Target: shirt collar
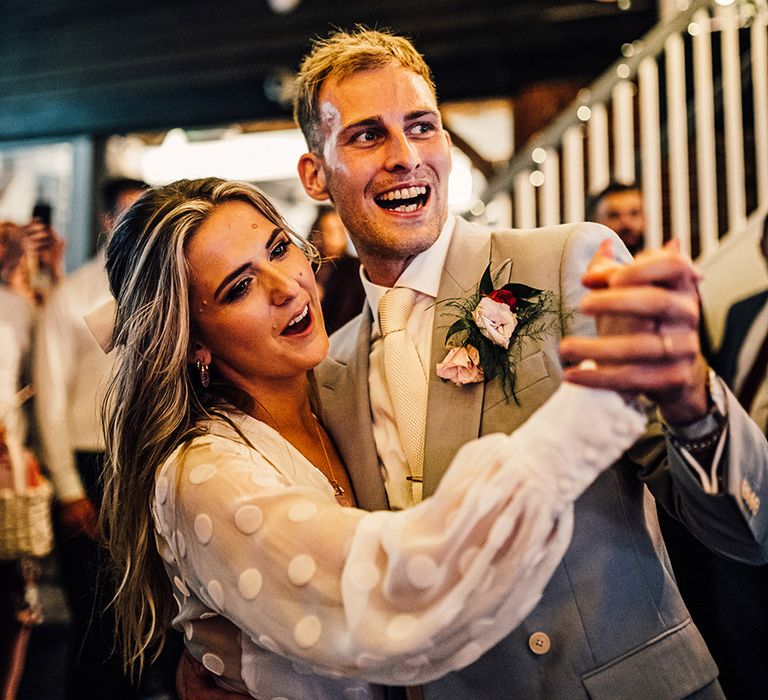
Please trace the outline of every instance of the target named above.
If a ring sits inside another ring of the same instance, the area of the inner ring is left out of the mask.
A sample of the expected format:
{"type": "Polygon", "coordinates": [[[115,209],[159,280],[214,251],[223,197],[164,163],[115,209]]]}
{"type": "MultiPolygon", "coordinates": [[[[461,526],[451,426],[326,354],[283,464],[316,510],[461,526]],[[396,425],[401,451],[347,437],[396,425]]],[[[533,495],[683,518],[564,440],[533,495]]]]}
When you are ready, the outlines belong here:
{"type": "MultiPolygon", "coordinates": [[[[395,283],[394,287],[407,287],[436,300],[448,250],[455,226],[455,216],[449,215],[439,236],[431,246],[414,257],[395,283]]],[[[390,288],[373,283],[369,280],[362,264],[360,270],[360,275],[367,300],[373,314],[373,332],[378,334],[378,306],[381,299],[390,288]]]]}

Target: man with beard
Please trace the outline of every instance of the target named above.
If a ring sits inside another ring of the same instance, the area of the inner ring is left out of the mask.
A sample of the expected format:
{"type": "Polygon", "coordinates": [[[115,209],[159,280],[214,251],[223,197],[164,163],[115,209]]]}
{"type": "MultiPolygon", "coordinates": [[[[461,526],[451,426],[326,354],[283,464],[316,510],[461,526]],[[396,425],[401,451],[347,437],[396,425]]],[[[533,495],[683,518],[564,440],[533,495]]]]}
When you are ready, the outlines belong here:
{"type": "Polygon", "coordinates": [[[588,208],[587,219],[604,225],[613,230],[619,237],[633,256],[643,249],[645,230],[645,218],[642,192],[636,185],[613,182],[591,199],[588,208]]]}

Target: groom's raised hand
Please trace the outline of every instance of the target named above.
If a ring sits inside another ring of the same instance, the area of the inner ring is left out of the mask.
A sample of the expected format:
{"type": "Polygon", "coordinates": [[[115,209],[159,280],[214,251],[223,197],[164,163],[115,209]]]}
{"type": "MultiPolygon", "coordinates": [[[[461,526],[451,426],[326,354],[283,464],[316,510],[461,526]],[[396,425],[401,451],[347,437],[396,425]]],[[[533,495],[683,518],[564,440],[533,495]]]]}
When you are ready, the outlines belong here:
{"type": "Polygon", "coordinates": [[[574,364],[565,370],[565,378],[572,382],[634,394],[643,394],[656,402],[665,420],[672,425],[685,425],[702,417],[708,412],[707,367],[699,345],[700,304],[698,286],[701,277],[688,257],[681,255],[675,242],[659,250],[642,251],[632,262],[623,265],[614,261],[610,241],[606,239],[600,247],[583,278],[584,285],[591,289],[582,299],[582,310],[596,319],[598,336],[589,338],[572,336],[563,339],[560,350],[564,361],[574,364]],[[594,360],[579,367],[582,360],[594,360]]]}

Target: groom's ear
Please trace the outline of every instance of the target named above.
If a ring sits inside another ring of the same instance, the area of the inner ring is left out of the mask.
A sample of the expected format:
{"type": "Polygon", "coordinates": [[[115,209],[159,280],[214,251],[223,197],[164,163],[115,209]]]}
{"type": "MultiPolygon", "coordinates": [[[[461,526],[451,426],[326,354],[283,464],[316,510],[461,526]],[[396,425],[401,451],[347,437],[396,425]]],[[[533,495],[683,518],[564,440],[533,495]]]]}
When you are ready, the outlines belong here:
{"type": "Polygon", "coordinates": [[[326,178],[321,158],[315,154],[311,153],[305,153],[300,158],[298,165],[298,175],[307,194],[313,199],[319,201],[325,201],[331,198],[327,188],[326,178]]]}

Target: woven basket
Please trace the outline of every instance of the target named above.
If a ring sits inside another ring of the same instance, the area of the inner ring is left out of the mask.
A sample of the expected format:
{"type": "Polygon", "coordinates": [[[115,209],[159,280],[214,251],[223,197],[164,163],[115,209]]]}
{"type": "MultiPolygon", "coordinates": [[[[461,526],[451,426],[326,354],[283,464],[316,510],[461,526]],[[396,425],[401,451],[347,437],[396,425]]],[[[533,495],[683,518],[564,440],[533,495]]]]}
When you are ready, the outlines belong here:
{"type": "Polygon", "coordinates": [[[47,480],[39,485],[19,494],[8,488],[0,490],[0,560],[13,560],[25,555],[42,557],[50,553],[53,545],[53,537],[51,511],[52,487],[47,480]]]}

